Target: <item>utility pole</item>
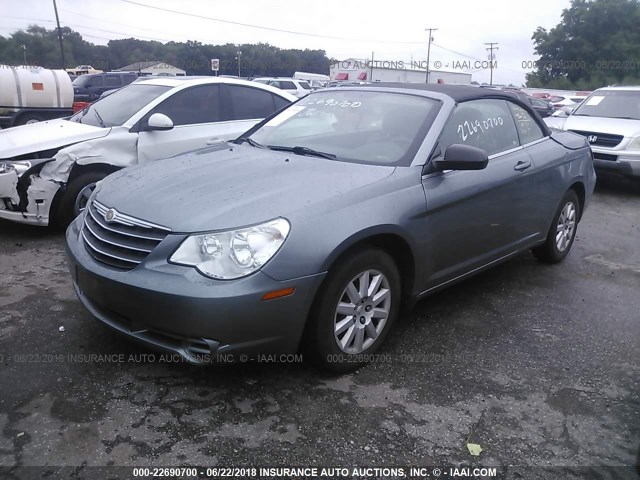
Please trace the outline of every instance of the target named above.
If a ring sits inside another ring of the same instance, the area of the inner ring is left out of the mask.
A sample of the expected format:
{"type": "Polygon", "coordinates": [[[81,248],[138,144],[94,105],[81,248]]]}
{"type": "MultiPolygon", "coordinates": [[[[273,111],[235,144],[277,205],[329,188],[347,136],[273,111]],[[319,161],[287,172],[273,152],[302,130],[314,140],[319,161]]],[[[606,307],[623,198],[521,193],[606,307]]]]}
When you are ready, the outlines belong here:
{"type": "Polygon", "coordinates": [[[26,52],[26,45],[24,44],[22,44],[23,54],[24,61],[23,65],[25,66],[27,65],[26,52]]]}
{"type": "Polygon", "coordinates": [[[428,28],[424,30],[429,32],[428,41],[427,61],[426,70],[426,83],[429,83],[430,59],[430,50],[431,42],[433,41],[432,32],[438,30],[435,28],[428,28]]]}
{"type": "Polygon", "coordinates": [[[241,61],[242,51],[240,50],[237,51],[237,56],[236,56],[238,63],[238,78],[240,78],[241,70],[241,61]]]}
{"type": "Polygon", "coordinates": [[[65,69],[66,65],[64,53],[62,34],[59,19],[57,7],[56,2],[56,0],[53,0],[53,4],[56,18],[57,25],[58,35],[60,46],[62,62],[62,69],[65,69]]]}
{"type": "Polygon", "coordinates": [[[370,76],[369,81],[372,82],[373,82],[373,76],[374,58],[374,53],[376,52],[372,52],[371,62],[370,71],[370,76]]]}
{"type": "Polygon", "coordinates": [[[492,85],[493,73],[493,65],[494,55],[492,51],[500,49],[497,47],[498,43],[496,42],[487,42],[484,44],[489,46],[489,47],[485,49],[491,53],[489,53],[490,69],[490,85],[492,85]]]}

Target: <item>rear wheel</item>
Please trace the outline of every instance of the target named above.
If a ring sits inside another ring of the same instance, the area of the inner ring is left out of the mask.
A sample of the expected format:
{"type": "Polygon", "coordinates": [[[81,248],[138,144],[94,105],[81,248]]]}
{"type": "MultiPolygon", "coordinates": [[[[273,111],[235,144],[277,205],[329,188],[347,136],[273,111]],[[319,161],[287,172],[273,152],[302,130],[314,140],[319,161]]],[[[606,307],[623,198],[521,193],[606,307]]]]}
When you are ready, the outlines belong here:
{"type": "Polygon", "coordinates": [[[568,190],[562,200],[555,215],[545,243],[538,247],[532,249],[533,254],[540,260],[546,263],[558,263],[562,261],[569,252],[575,239],[580,213],[580,204],[575,190],[568,190]]]}
{"type": "Polygon", "coordinates": [[[17,120],[15,124],[16,126],[20,125],[24,125],[37,123],[41,122],[45,120],[45,118],[40,115],[36,114],[25,114],[20,116],[17,120]]]}
{"type": "Polygon", "coordinates": [[[60,226],[65,227],[70,223],[86,208],[88,199],[95,188],[97,183],[106,177],[109,173],[96,171],[84,173],[76,177],[70,182],[67,185],[66,191],[59,205],[57,213],[57,222],[60,226]]]}
{"type": "Polygon", "coordinates": [[[382,250],[371,248],[366,249],[345,258],[332,268],[312,308],[309,325],[305,335],[305,350],[313,362],[329,370],[337,372],[347,372],[358,368],[371,361],[373,355],[384,341],[399,311],[401,296],[400,274],[392,258],[382,250]]]}

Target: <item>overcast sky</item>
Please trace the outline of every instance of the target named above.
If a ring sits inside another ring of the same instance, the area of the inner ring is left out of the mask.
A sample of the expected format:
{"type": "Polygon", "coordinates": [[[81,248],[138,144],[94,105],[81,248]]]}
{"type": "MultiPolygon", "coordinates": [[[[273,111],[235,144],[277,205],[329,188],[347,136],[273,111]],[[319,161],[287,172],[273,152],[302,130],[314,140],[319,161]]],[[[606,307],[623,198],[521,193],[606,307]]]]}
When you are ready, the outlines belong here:
{"type": "MultiPolygon", "coordinates": [[[[489,81],[489,71],[474,69],[476,60],[488,60],[485,42],[498,42],[498,50],[494,53],[499,67],[494,72],[494,83],[523,84],[527,61],[535,60],[531,35],[539,25],[548,29],[559,23],[563,9],[569,6],[569,0],[494,0],[490,1],[464,0],[427,1],[421,0],[397,0],[382,3],[371,0],[319,0],[313,1],[283,0],[57,0],[61,24],[80,32],[87,41],[104,45],[111,39],[135,37],[143,40],[176,41],[194,40],[214,44],[264,42],[283,48],[322,49],[332,58],[370,58],[373,51],[375,60],[404,61],[425,61],[427,56],[427,27],[435,28],[430,58],[432,66],[440,64],[442,69],[472,71],[474,80],[481,83],[489,81]],[[183,15],[174,12],[181,12],[254,26],[245,26],[183,15]],[[461,61],[471,62],[464,65],[453,64],[461,61]]],[[[51,28],[56,26],[52,0],[0,0],[0,35],[5,36],[32,23],[51,28]]]]}

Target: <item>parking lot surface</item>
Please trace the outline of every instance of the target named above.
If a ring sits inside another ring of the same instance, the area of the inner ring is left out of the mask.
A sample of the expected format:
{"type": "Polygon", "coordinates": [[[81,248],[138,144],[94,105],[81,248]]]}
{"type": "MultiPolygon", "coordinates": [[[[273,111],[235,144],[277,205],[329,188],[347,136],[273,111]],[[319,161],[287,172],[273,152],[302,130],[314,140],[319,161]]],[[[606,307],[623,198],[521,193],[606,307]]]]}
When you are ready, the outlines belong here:
{"type": "MultiPolygon", "coordinates": [[[[63,233],[1,222],[0,233],[0,466],[75,466],[81,469],[97,465],[344,465],[492,465],[565,466],[636,465],[640,450],[640,193],[635,187],[612,179],[600,183],[578,231],[576,243],[564,263],[554,266],[542,265],[528,253],[422,301],[396,324],[377,361],[353,374],[334,376],[299,362],[263,362],[229,366],[197,367],[171,361],[128,341],[100,325],[78,302],[66,271],[63,233]],[[470,456],[466,443],[478,443],[483,449],[479,457],[470,456]]],[[[618,472],[621,477],[635,475],[630,469],[618,472]]]]}

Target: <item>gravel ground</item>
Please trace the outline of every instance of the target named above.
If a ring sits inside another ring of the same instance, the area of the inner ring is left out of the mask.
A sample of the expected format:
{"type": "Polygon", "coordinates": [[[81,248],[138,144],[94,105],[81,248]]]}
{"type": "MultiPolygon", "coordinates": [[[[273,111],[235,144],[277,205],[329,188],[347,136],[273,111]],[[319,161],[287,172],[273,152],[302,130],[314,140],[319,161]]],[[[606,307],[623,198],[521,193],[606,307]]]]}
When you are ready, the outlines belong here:
{"type": "Polygon", "coordinates": [[[619,180],[601,182],[580,226],[572,252],[562,265],[546,266],[526,254],[422,301],[396,324],[378,362],[347,376],[328,375],[304,363],[265,363],[201,368],[168,361],[104,328],[86,312],[75,297],[66,268],[62,233],[0,221],[0,478],[61,477],[98,478],[93,466],[157,466],[338,465],[345,466],[460,465],[493,466],[509,477],[509,465],[531,466],[526,475],[544,475],[532,467],[570,467],[561,477],[636,478],[635,468],[601,471],[589,467],[637,465],[640,440],[640,190],[619,180]],[[483,450],[479,457],[470,456],[466,443],[478,443],[483,450]],[[55,467],[75,467],[55,474],[55,467]]]}

